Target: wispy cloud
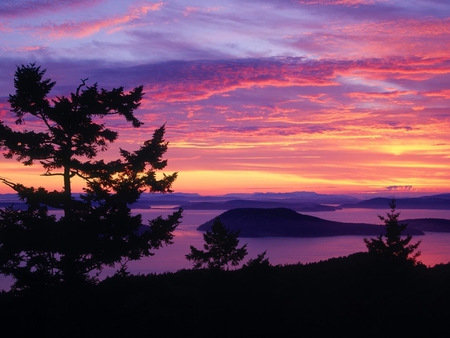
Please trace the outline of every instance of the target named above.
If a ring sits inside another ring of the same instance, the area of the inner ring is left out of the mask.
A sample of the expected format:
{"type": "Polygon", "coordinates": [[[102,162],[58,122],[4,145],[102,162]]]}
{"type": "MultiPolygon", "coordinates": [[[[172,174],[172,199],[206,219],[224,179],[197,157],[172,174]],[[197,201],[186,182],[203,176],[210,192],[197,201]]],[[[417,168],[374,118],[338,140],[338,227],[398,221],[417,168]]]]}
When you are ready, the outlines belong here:
{"type": "Polygon", "coordinates": [[[108,18],[100,19],[77,21],[66,21],[62,23],[48,24],[43,25],[37,28],[38,33],[42,35],[47,36],[53,39],[60,39],[66,37],[77,38],[81,38],[92,35],[102,30],[114,32],[120,29],[123,29],[124,25],[129,25],[139,20],[149,12],[160,10],[164,4],[161,2],[157,3],[148,3],[143,5],[131,7],[125,14],[108,18]]]}
{"type": "Polygon", "coordinates": [[[388,2],[390,0],[297,0],[293,2],[297,2],[301,4],[312,5],[325,5],[346,6],[351,6],[368,5],[372,5],[378,3],[388,2]]]}
{"type": "Polygon", "coordinates": [[[42,13],[48,13],[55,12],[55,10],[70,10],[76,8],[86,8],[95,4],[105,2],[105,0],[79,0],[75,1],[71,0],[43,0],[39,1],[29,0],[3,0],[0,9],[0,17],[10,18],[13,17],[19,17],[30,16],[42,13]]]}

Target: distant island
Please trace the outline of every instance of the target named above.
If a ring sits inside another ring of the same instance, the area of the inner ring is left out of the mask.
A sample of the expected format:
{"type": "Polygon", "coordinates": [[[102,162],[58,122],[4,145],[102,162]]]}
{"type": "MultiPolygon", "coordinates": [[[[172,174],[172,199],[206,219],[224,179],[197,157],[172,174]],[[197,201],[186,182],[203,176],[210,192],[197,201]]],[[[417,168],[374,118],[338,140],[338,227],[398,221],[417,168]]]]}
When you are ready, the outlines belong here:
{"type": "MultiPolygon", "coordinates": [[[[440,210],[450,210],[450,194],[440,194],[438,195],[429,196],[410,198],[400,198],[396,199],[396,204],[398,209],[417,209],[440,210]]],[[[358,208],[381,209],[385,209],[391,199],[392,198],[383,198],[379,197],[358,202],[359,203],[346,203],[339,206],[342,208],[358,208]]]]}
{"type": "MultiPolygon", "coordinates": [[[[345,195],[319,194],[312,192],[300,191],[302,192],[279,193],[228,194],[217,196],[203,196],[196,194],[186,194],[178,193],[162,195],[147,194],[143,194],[139,202],[132,206],[132,208],[146,208],[164,206],[171,206],[176,209],[180,207],[186,210],[228,210],[236,208],[286,208],[301,212],[309,212],[334,211],[342,209],[358,208],[377,209],[386,209],[392,197],[381,197],[364,200],[345,195]]],[[[396,198],[397,209],[408,209],[450,210],[450,193],[429,196],[405,198],[396,198]]]]}
{"type": "MultiPolygon", "coordinates": [[[[286,208],[301,212],[317,212],[356,208],[379,209],[386,209],[392,197],[381,197],[366,199],[337,194],[320,194],[313,192],[299,191],[286,193],[257,193],[247,194],[239,193],[214,196],[203,196],[198,194],[186,193],[156,194],[144,193],[138,201],[130,206],[134,209],[169,208],[177,209],[181,207],[185,210],[228,210],[236,208],[286,208]]],[[[406,198],[396,198],[397,210],[410,209],[450,210],[450,193],[427,196],[406,198]]],[[[26,204],[18,199],[17,194],[0,194],[0,208],[4,208],[14,204],[15,208],[26,209],[26,204]]],[[[74,194],[74,198],[78,198],[78,194],[74,194]]]]}
{"type": "Polygon", "coordinates": [[[341,208],[333,206],[314,203],[283,201],[270,201],[248,200],[241,200],[233,200],[221,202],[186,202],[180,205],[181,208],[185,210],[228,210],[236,208],[280,208],[287,207],[294,210],[302,212],[334,211],[341,208]]]}
{"type": "MultiPolygon", "coordinates": [[[[218,216],[222,223],[231,230],[240,232],[239,237],[317,237],[340,236],[356,235],[361,236],[377,236],[385,233],[384,225],[378,225],[363,223],[348,223],[325,220],[317,217],[302,214],[287,208],[237,208],[226,211],[218,216]]],[[[401,223],[409,223],[405,233],[416,236],[424,235],[424,231],[437,232],[450,232],[450,220],[442,219],[416,219],[412,220],[402,220],[401,223]]],[[[213,219],[197,227],[198,231],[205,231],[210,229],[214,221],[213,219]]]]}

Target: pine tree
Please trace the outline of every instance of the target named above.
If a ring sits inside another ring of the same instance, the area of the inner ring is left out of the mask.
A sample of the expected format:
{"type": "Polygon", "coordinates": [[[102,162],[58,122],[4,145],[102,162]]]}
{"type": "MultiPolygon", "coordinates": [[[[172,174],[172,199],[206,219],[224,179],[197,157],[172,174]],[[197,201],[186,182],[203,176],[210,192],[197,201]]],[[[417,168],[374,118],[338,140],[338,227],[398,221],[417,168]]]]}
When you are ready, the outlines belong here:
{"type": "Polygon", "coordinates": [[[374,239],[363,239],[368,249],[369,253],[375,255],[380,258],[395,262],[409,262],[417,265],[417,259],[420,255],[420,251],[417,250],[421,242],[421,240],[414,244],[410,244],[413,236],[409,235],[402,237],[402,234],[408,224],[399,224],[399,218],[400,212],[396,212],[396,203],[394,198],[389,204],[391,211],[386,213],[386,217],[382,216],[377,216],[385,223],[385,234],[381,235],[374,239]]]}
{"type": "Polygon", "coordinates": [[[211,228],[211,231],[207,231],[203,236],[205,242],[204,246],[204,250],[200,250],[190,245],[191,252],[185,256],[188,260],[193,261],[194,269],[198,269],[203,268],[224,270],[226,267],[228,270],[229,263],[232,266],[237,266],[244,258],[247,254],[246,244],[240,248],[238,248],[239,242],[238,236],[239,232],[228,230],[220,220],[219,218],[216,218],[211,228]]]}
{"type": "Polygon", "coordinates": [[[126,94],[122,86],[111,90],[99,89],[97,85],[88,86],[85,79],[69,97],[61,96],[51,100],[47,97],[56,83],[44,78],[45,71],[33,64],[17,67],[14,80],[15,94],[9,96],[9,102],[16,119],[16,125],[13,129],[0,120],[0,145],[7,159],[15,158],[26,166],[38,163],[44,168],[43,176],[58,176],[62,178],[62,190],[49,191],[42,187],[28,187],[1,177],[2,182],[16,191],[20,200],[26,202],[27,210],[20,210],[12,206],[0,211],[0,272],[15,279],[14,288],[19,290],[34,287],[50,287],[58,284],[75,285],[98,281],[98,275],[105,266],[120,266],[120,271],[126,271],[126,262],[155,254],[151,251],[171,243],[176,226],[180,223],[181,209],[165,219],[158,218],[147,225],[143,224],[142,216],[131,214],[130,205],[138,200],[143,191],[169,193],[178,173],[157,177],[157,171],[164,169],[168,161],[162,159],[169,143],[164,140],[165,126],[156,129],[151,139],[145,141],[139,149],[132,152],[120,148],[121,159],[108,162],[96,159],[117,138],[119,133],[108,128],[104,124],[108,117],[117,116],[122,117],[136,128],[144,124],[134,116],[143,96],[143,86],[137,87],[126,94]],[[85,182],[83,193],[78,196],[72,192],[72,181],[75,177],[85,182]],[[62,215],[59,219],[49,212],[49,208],[62,209],[62,215]],[[26,122],[31,124],[35,130],[22,129],[26,122]]]}

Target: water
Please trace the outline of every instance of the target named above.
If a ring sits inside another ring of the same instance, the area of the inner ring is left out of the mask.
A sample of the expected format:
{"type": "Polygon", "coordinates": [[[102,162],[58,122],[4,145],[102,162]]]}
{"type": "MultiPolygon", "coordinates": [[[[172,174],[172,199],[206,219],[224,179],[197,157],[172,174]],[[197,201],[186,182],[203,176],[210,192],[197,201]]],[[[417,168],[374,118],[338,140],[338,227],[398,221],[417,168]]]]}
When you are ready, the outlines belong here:
{"type": "MultiPolygon", "coordinates": [[[[266,251],[271,264],[309,263],[336,257],[345,256],[355,252],[366,251],[362,236],[337,236],[335,237],[307,238],[240,238],[240,244],[247,244],[248,252],[246,259],[255,258],[257,254],[266,251]]],[[[191,263],[185,259],[185,255],[190,252],[189,245],[201,248],[203,244],[202,232],[194,230],[201,224],[221,214],[223,211],[211,211],[185,210],[183,220],[175,234],[175,243],[158,251],[155,256],[130,264],[130,269],[144,273],[154,272],[175,271],[179,269],[192,267],[191,263]]],[[[420,249],[422,253],[420,261],[427,265],[434,265],[440,263],[446,263],[450,261],[450,233],[428,233],[424,236],[418,236],[412,240],[423,240],[420,249]]],[[[385,214],[383,210],[363,209],[345,209],[332,212],[321,212],[307,213],[310,215],[331,220],[345,222],[359,222],[381,224],[377,214],[385,214]]],[[[401,218],[445,218],[450,219],[450,210],[406,210],[401,212],[401,218]]],[[[171,211],[152,209],[150,210],[138,210],[146,219],[160,215],[166,215],[171,211]]]]}
{"type": "MultiPolygon", "coordinates": [[[[273,265],[280,264],[307,263],[320,261],[335,257],[345,256],[356,252],[367,251],[362,236],[339,236],[335,237],[309,238],[240,238],[240,245],[247,244],[248,254],[245,259],[255,258],[257,254],[267,251],[267,256],[273,265]]],[[[204,210],[184,210],[182,223],[174,233],[174,244],[155,251],[155,255],[128,264],[130,272],[143,274],[154,273],[172,272],[182,269],[192,267],[192,263],[185,259],[185,255],[190,252],[190,245],[202,249],[203,241],[202,232],[195,230],[199,225],[221,214],[224,211],[204,210]]],[[[419,259],[425,264],[431,266],[436,264],[450,262],[450,233],[426,233],[426,235],[413,237],[413,241],[422,240],[420,247],[422,254],[419,259]]],[[[359,222],[381,224],[377,214],[385,215],[385,211],[369,209],[345,209],[332,212],[321,212],[307,213],[310,215],[326,219],[345,222],[359,222]]],[[[412,218],[443,218],[450,219],[450,210],[405,210],[401,212],[401,219],[412,218]]],[[[169,209],[134,210],[142,214],[144,219],[153,219],[160,215],[166,216],[174,211],[169,209]]],[[[0,275],[0,289],[9,289],[11,280],[0,275]]],[[[105,269],[101,277],[113,274],[114,269],[105,269]]]]}

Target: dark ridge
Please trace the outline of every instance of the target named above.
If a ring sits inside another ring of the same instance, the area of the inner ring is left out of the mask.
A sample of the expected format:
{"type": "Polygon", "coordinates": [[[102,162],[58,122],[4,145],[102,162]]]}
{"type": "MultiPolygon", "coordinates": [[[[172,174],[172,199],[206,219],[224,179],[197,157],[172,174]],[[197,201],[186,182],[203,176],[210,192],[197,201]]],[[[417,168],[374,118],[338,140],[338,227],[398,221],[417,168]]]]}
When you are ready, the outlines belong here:
{"type": "Polygon", "coordinates": [[[306,212],[329,211],[334,211],[338,209],[336,207],[312,203],[300,203],[293,201],[270,201],[248,200],[229,200],[231,201],[217,202],[188,202],[181,205],[184,210],[228,210],[236,208],[288,208],[293,210],[306,212]]]}
{"type": "Polygon", "coordinates": [[[263,200],[273,200],[271,201],[280,200],[294,200],[297,202],[306,203],[331,204],[355,203],[361,200],[360,199],[346,195],[334,194],[319,194],[314,192],[300,191],[296,192],[282,193],[273,193],[269,192],[265,193],[254,193],[250,195],[250,199],[263,200]]]}
{"type": "MultiPolygon", "coordinates": [[[[442,195],[419,197],[421,198],[402,198],[396,199],[397,210],[404,209],[418,209],[441,210],[450,210],[450,194],[442,194],[442,195]]],[[[359,202],[355,204],[343,204],[339,206],[342,208],[358,208],[381,209],[386,209],[392,199],[393,198],[383,198],[379,197],[359,202]]]]}
{"type": "MultiPolygon", "coordinates": [[[[450,200],[450,193],[445,193],[443,194],[439,194],[431,196],[428,197],[430,197],[437,198],[446,199],[450,200]]],[[[426,196],[422,197],[419,198],[429,198],[426,196]]]]}
{"type": "Polygon", "coordinates": [[[425,218],[420,219],[409,219],[401,220],[401,223],[405,223],[408,224],[408,228],[413,228],[425,232],[450,232],[450,220],[448,219],[425,218]]]}
{"type": "MultiPolygon", "coordinates": [[[[258,208],[239,208],[229,210],[218,216],[222,223],[231,230],[240,232],[239,237],[320,237],[352,235],[365,236],[377,236],[385,233],[384,225],[377,225],[362,223],[347,223],[331,221],[312,216],[300,214],[293,210],[285,208],[262,209],[258,208]]],[[[408,226],[404,234],[417,235],[424,235],[423,231],[408,226]]],[[[197,230],[205,231],[210,229],[214,220],[211,220],[197,227],[197,230]]]]}

